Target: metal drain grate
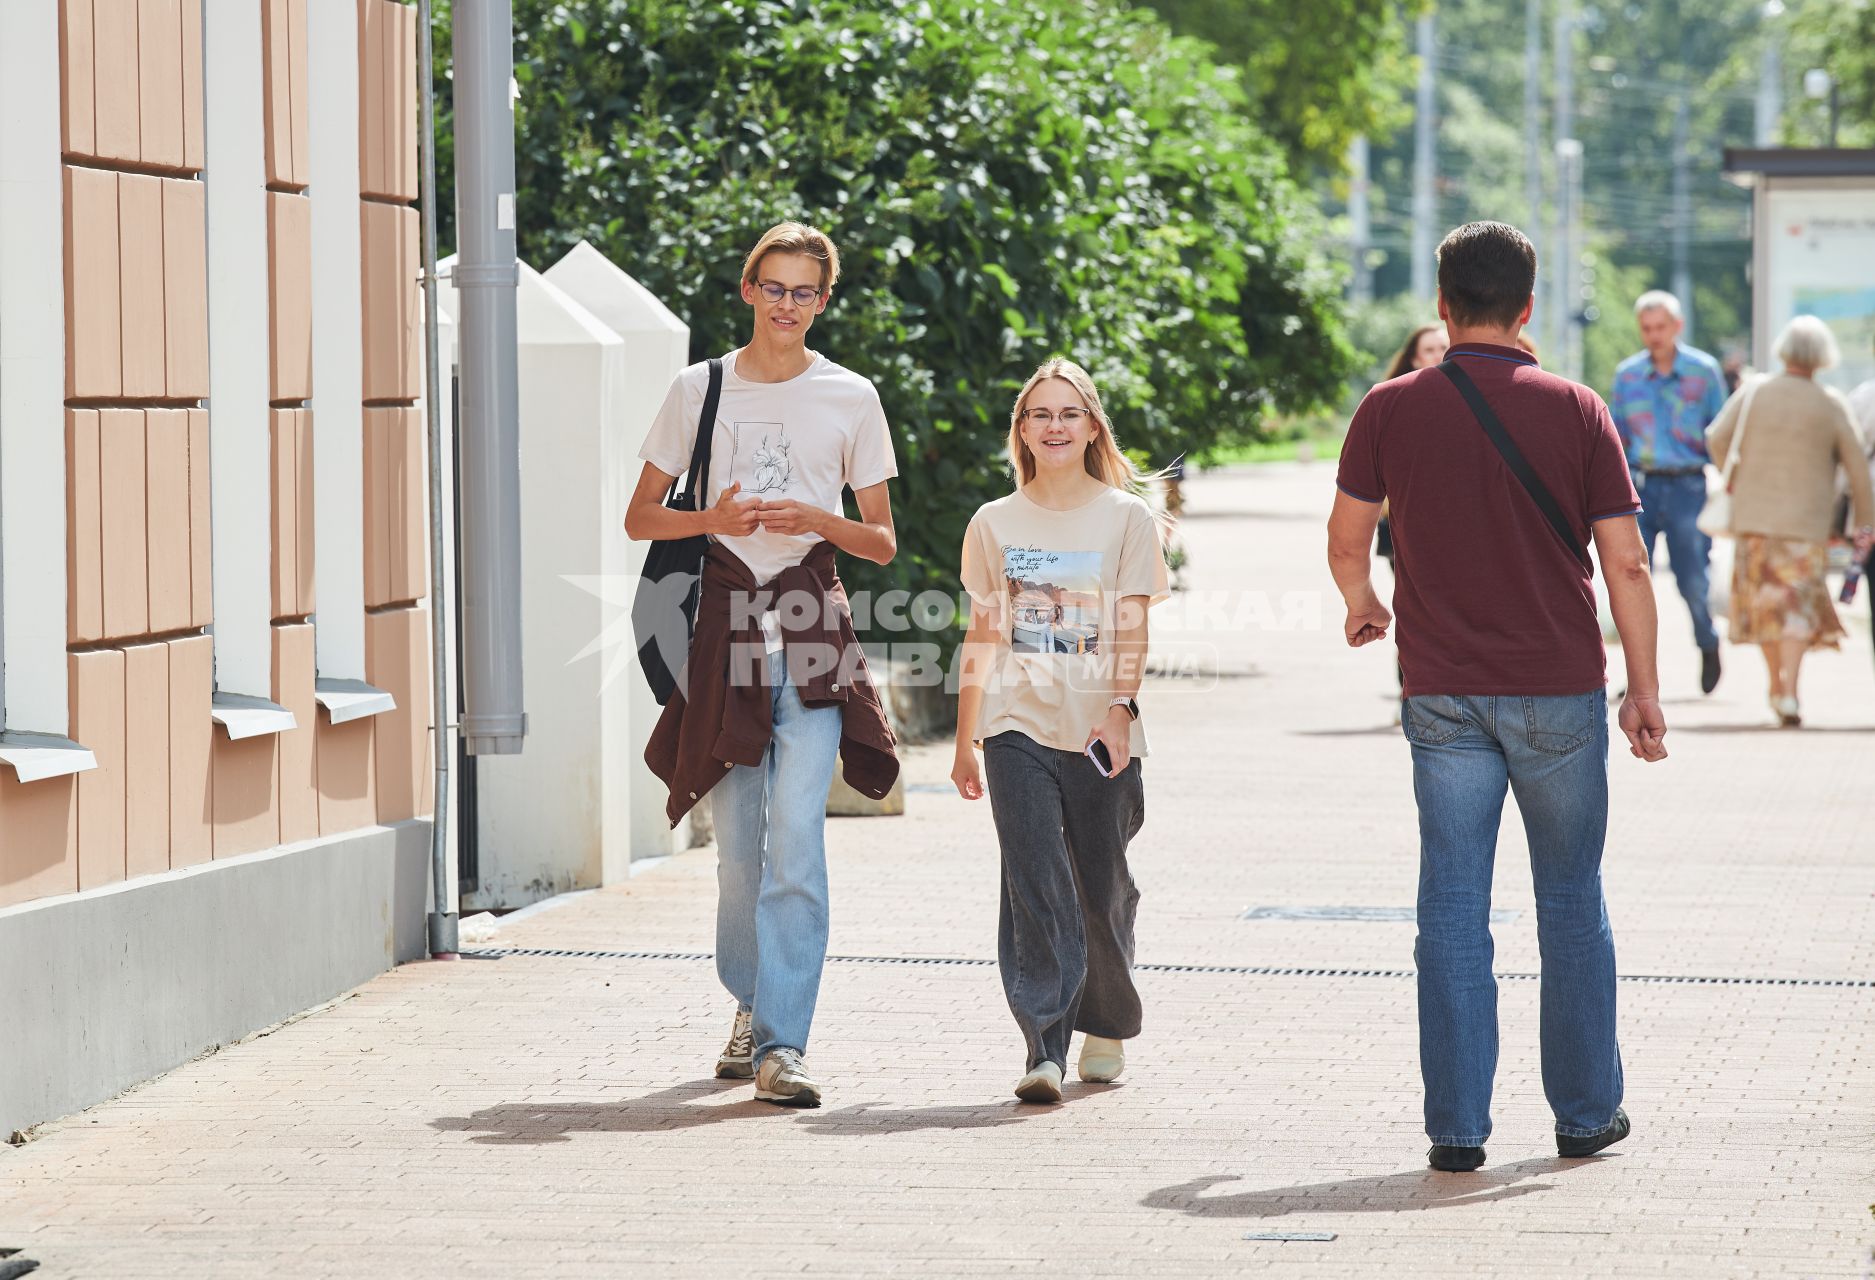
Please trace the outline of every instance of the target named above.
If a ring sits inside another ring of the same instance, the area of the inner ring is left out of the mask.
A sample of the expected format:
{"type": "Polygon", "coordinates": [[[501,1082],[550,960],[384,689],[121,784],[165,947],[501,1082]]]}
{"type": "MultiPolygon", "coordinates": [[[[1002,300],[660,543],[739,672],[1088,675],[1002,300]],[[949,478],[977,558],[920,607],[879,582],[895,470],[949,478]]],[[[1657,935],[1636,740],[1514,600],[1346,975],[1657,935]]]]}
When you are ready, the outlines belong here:
{"type": "MultiPolygon", "coordinates": [[[[1416,970],[1197,964],[1141,963],[1134,970],[1148,973],[1319,978],[1411,979],[1417,976],[1416,970]]],[[[1728,976],[1618,974],[1618,982],[1643,984],[1875,989],[1875,979],[1807,978],[1728,976]]],[[[464,950],[465,958],[498,959],[509,957],[674,961],[711,961],[714,953],[521,948],[464,950]]],[[[829,955],[828,963],[928,967],[993,967],[998,962],[988,958],[896,956],[829,955]]],[[[1501,981],[1535,981],[1541,976],[1537,973],[1503,972],[1493,975],[1501,981]]]]}

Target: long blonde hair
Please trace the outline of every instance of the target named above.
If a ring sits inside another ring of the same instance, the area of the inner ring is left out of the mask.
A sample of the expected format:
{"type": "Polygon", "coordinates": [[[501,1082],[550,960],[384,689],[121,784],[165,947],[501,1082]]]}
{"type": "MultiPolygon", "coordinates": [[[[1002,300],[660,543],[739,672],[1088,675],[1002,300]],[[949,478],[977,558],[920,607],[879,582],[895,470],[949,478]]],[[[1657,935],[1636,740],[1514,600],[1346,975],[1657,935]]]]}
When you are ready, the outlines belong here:
{"type": "Polygon", "coordinates": [[[1043,362],[1024,385],[1012,408],[1007,450],[1018,489],[1035,479],[1036,460],[1022,439],[1020,426],[1028,397],[1040,383],[1059,378],[1072,386],[1092,416],[1098,430],[1085,449],[1084,462],[1088,474],[1110,486],[1139,494],[1165,473],[1143,473],[1119,448],[1111,425],[1091,376],[1079,365],[1067,359],[1057,358],[1043,362]]]}

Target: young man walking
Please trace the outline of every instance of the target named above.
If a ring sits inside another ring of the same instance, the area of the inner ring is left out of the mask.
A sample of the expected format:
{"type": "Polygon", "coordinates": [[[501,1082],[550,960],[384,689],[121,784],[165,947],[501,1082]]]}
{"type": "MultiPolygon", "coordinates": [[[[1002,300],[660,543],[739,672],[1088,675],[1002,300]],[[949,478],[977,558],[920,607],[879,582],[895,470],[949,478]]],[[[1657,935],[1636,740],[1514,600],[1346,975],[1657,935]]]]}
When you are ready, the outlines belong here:
{"type": "Polygon", "coordinates": [[[1445,362],[1379,385],[1363,401],[1346,436],[1329,530],[1329,562],[1347,605],[1346,641],[1358,647],[1386,637],[1394,618],[1374,593],[1369,553],[1382,499],[1389,501],[1394,528],[1403,732],[1411,745],[1421,841],[1417,944],[1420,1043],[1430,1164],[1447,1171],[1472,1171],[1484,1163],[1499,1038],[1489,914],[1497,833],[1507,791],[1515,794],[1530,844],[1541,954],[1541,1062],[1560,1155],[1587,1156],[1628,1135],[1615,1009],[1615,958],[1599,877],[1608,808],[1606,665],[1587,547],[1592,540],[1603,569],[1628,671],[1619,723],[1636,758],[1665,759],[1655,659],[1656,619],[1646,552],[1635,520],[1640,508],[1608,410],[1592,390],[1542,371],[1516,340],[1530,313],[1537,257],[1527,237],[1508,225],[1486,222],[1455,229],[1439,247],[1439,311],[1453,341],[1445,362]]]}
{"type": "Polygon", "coordinates": [[[1727,400],[1726,380],[1714,357],[1679,342],[1684,326],[1680,301],[1671,293],[1658,290],[1646,292],[1635,303],[1635,317],[1645,348],[1618,365],[1609,405],[1644,506],[1638,527],[1650,559],[1663,532],[1675,581],[1690,613],[1701,658],[1701,689],[1709,695],[1720,679],[1719,639],[1710,614],[1710,538],[1696,526],[1707,497],[1706,469],[1710,460],[1704,435],[1727,400]]]}
{"type": "Polygon", "coordinates": [[[737,1003],[731,1034],[715,1065],[721,1078],[755,1078],[756,1098],[782,1105],[818,1107],[822,1092],[804,1060],[828,943],[829,907],[824,831],[826,803],[837,755],[849,783],[869,798],[884,797],[897,777],[895,742],[855,636],[834,549],[884,565],[897,548],[886,482],[897,474],[891,437],[874,384],[805,346],[839,276],[839,254],[825,233],[792,221],[769,229],[745,260],[740,291],[754,322],[749,344],[679,374],[639,453],[645,465],[625,518],[629,537],[644,539],[710,538],[687,664],[645,750],[646,763],[669,789],[668,816],[673,825],[706,794],[711,799],[719,862],[716,958],[719,978],[737,1003]],[[673,478],[689,469],[700,429],[712,431],[704,510],[679,512],[662,504],[673,478]],[[853,489],[859,520],[842,516],[845,489],[853,489]]]}

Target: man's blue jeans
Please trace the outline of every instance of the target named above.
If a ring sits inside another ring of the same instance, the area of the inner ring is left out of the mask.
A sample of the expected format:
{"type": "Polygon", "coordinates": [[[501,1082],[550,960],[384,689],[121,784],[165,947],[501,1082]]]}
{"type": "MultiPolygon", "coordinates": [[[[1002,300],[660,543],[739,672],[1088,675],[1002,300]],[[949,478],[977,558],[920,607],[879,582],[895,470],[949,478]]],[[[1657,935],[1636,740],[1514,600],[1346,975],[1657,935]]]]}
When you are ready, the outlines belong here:
{"type": "Polygon", "coordinates": [[[756,1063],[777,1046],[806,1050],[828,944],[829,902],[824,836],[826,804],[842,731],[843,716],[838,706],[807,709],[787,677],[785,661],[770,662],[773,682],[773,738],[762,766],[733,766],[710,793],[718,853],[717,973],[743,1009],[752,1009],[756,1063]]]}
{"type": "Polygon", "coordinates": [[[1654,557],[1660,535],[1664,532],[1672,570],[1679,591],[1690,611],[1697,645],[1702,651],[1716,648],[1719,642],[1710,611],[1710,538],[1698,529],[1697,522],[1708,495],[1704,473],[1683,475],[1647,475],[1640,490],[1643,506],[1637,525],[1651,562],[1654,557]]]}
{"type": "Polygon", "coordinates": [[[1599,878],[1607,815],[1608,717],[1604,691],[1564,696],[1421,696],[1404,699],[1401,722],[1412,751],[1421,836],[1417,960],[1421,1055],[1427,1132],[1434,1144],[1481,1147],[1491,1132],[1490,1103],[1498,1054],[1496,995],[1489,916],[1496,843],[1507,789],[1515,794],[1530,846],[1541,960],[1541,1064],[1544,1087],[1559,1134],[1586,1137],[1606,1131],[1623,1096],[1623,1076],[1616,1034],[1615,956],[1599,878]]]}

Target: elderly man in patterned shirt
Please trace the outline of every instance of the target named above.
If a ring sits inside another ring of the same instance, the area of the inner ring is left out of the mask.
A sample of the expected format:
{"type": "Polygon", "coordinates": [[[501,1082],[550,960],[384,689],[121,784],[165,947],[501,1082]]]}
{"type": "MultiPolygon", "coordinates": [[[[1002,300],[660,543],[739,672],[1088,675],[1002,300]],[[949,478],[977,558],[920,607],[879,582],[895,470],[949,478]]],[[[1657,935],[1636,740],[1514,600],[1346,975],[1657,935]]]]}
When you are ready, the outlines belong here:
{"type": "Polygon", "coordinates": [[[1701,689],[1710,694],[1720,679],[1719,639],[1712,621],[1709,600],[1709,538],[1696,527],[1706,496],[1706,468],[1710,460],[1704,434],[1727,400],[1723,374],[1713,356],[1679,342],[1684,323],[1680,301],[1671,293],[1657,290],[1644,293],[1635,303],[1635,315],[1645,349],[1619,364],[1608,403],[1644,505],[1639,528],[1651,560],[1663,532],[1679,592],[1690,610],[1696,643],[1702,654],[1701,689]]]}

